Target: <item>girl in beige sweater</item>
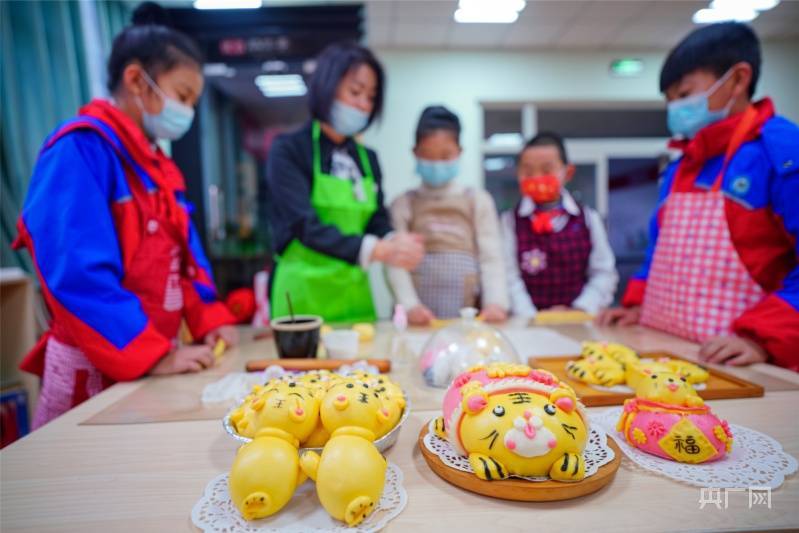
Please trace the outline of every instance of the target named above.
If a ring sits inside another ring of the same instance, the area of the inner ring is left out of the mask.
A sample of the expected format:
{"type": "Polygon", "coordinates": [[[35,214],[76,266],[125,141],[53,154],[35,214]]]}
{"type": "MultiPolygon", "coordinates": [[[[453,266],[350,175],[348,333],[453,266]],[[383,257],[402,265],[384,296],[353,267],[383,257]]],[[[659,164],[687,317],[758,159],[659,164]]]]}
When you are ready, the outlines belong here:
{"type": "Polygon", "coordinates": [[[460,124],[458,117],[443,106],[430,106],[423,111],[417,127],[414,153],[417,162],[416,169],[423,182],[421,186],[407,192],[395,200],[390,208],[395,231],[410,231],[424,236],[425,256],[418,268],[412,272],[390,267],[388,277],[398,303],[407,308],[409,321],[412,325],[428,325],[432,320],[454,318],[462,307],[475,307],[481,309],[481,317],[487,321],[497,322],[506,320],[509,306],[498,215],[492,198],[486,191],[464,187],[455,182],[461,150],[459,142],[460,124]]]}

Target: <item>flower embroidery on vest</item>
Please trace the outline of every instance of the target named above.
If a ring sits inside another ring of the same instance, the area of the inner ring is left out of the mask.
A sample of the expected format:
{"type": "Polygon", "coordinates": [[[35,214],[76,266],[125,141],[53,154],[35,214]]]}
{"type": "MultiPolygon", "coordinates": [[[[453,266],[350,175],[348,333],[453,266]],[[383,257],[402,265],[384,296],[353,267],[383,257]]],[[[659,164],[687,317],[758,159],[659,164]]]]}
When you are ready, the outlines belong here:
{"type": "Polygon", "coordinates": [[[547,256],[545,252],[537,248],[524,252],[522,255],[522,262],[521,266],[525,272],[534,275],[539,273],[546,269],[547,265],[547,256]]]}

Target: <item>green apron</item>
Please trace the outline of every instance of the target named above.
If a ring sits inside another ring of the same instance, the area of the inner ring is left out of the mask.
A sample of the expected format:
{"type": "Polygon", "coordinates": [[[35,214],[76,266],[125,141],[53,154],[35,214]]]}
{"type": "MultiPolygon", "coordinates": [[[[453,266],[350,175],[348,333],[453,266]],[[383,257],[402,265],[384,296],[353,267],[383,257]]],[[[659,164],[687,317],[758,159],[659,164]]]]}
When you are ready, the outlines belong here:
{"type": "MultiPolygon", "coordinates": [[[[375,312],[367,273],[358,266],[308,248],[294,238],[277,259],[271,297],[271,314],[273,318],[289,315],[286,293],[290,294],[294,312],[298,314],[312,314],[322,316],[326,322],[370,322],[376,320],[375,312]]],[[[377,209],[377,194],[373,175],[366,151],[362,145],[355,143],[364,174],[362,182],[364,201],[356,200],[353,182],[322,173],[319,143],[321,126],[317,120],[312,123],[313,175],[311,203],[322,223],[336,226],[343,235],[363,235],[369,221],[377,209]]]]}

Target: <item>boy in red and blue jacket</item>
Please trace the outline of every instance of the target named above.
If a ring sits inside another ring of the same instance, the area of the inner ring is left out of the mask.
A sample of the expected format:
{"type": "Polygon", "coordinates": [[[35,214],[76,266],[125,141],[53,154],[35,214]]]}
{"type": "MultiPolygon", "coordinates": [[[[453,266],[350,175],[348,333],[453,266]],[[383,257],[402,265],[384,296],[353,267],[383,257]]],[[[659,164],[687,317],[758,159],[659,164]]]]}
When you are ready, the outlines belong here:
{"type": "Polygon", "coordinates": [[[598,319],[601,325],[642,323],[701,343],[700,358],[706,362],[742,365],[768,361],[799,372],[799,195],[799,127],[776,114],[770,98],[752,102],[761,64],[759,40],[748,26],[738,23],[723,23],[703,27],[688,35],[668,56],[661,72],[660,87],[667,97],[669,127],[677,138],[670,144],[684,154],[664,171],[658,207],[650,226],[650,244],[644,265],[629,283],[622,302],[625,308],[606,310],[598,319]]]}

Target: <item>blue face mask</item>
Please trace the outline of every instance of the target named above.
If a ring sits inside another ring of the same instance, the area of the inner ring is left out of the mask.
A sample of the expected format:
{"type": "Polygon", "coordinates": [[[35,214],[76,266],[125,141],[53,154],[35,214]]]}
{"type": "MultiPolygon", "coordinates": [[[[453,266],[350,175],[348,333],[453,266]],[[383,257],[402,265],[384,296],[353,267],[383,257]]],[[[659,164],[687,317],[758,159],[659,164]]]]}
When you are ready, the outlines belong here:
{"type": "Polygon", "coordinates": [[[194,109],[167,96],[150,77],[147,73],[143,72],[144,78],[154,91],[162,97],[163,107],[160,113],[152,114],[145,111],[140,98],[136,99],[142,114],[143,128],[150,139],[178,140],[187,132],[191,125],[194,117],[194,109]]]}
{"type": "Polygon", "coordinates": [[[369,120],[369,114],[357,108],[344,103],[336,99],[332,105],[330,111],[330,124],[336,132],[346,137],[350,137],[362,131],[367,127],[369,120]]]}
{"type": "Polygon", "coordinates": [[[703,128],[727,117],[732,105],[732,100],[722,109],[714,111],[709,110],[709,97],[728,79],[732,72],[731,69],[712,85],[708,90],[677,100],[668,103],[667,110],[668,129],[676,136],[680,136],[691,139],[703,128]]]}
{"type": "Polygon", "coordinates": [[[451,181],[457,176],[459,169],[459,158],[445,161],[434,161],[416,158],[416,172],[425,184],[432,187],[439,187],[444,185],[451,181]]]}

